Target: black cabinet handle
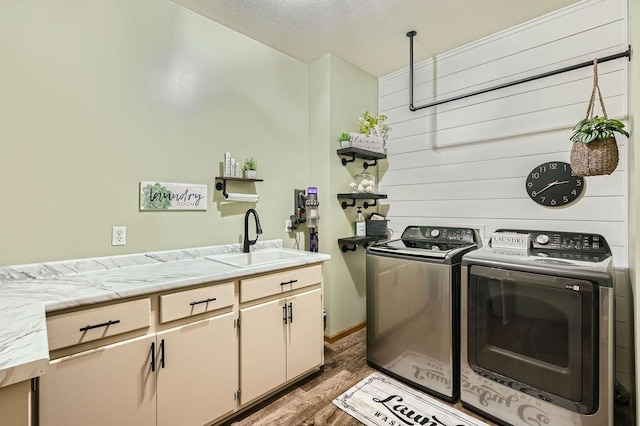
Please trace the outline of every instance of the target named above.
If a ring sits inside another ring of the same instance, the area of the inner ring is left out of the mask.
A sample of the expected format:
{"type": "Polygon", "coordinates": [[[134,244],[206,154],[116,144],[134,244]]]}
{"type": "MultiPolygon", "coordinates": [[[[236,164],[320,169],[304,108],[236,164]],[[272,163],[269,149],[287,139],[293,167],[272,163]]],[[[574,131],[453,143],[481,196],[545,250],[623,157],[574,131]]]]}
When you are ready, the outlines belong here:
{"type": "Polygon", "coordinates": [[[104,327],[108,327],[108,326],[120,323],[120,320],[110,320],[104,323],[93,325],[88,325],[79,329],[80,332],[88,331],[89,330],[104,327]]]}
{"type": "Polygon", "coordinates": [[[151,345],[151,371],[155,373],[156,365],[155,346],[155,342],[152,342],[151,345]]]}
{"type": "Polygon", "coordinates": [[[206,303],[217,300],[216,298],[208,298],[203,300],[191,302],[190,305],[193,306],[199,304],[206,303]]]}
{"type": "Polygon", "coordinates": [[[295,283],[299,280],[291,280],[286,282],[281,282],[280,286],[281,285],[282,286],[295,283]]]}
{"type": "Polygon", "coordinates": [[[287,324],[287,308],[286,303],[283,307],[283,318],[284,324],[287,324]]]}
{"type": "Polygon", "coordinates": [[[161,368],[165,368],[165,352],[164,343],[164,339],[162,339],[160,345],[161,356],[160,363],[161,368]]]}
{"type": "Polygon", "coordinates": [[[292,323],[293,323],[293,312],[292,303],[289,303],[289,322],[292,323]]]}

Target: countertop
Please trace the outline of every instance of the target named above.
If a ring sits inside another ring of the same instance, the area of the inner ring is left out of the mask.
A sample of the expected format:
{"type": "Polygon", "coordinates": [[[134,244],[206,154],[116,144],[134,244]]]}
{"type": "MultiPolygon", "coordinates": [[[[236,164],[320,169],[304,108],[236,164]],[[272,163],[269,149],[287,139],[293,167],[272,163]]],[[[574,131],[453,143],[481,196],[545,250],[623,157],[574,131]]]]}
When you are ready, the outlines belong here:
{"type": "MultiPolygon", "coordinates": [[[[240,244],[216,246],[96,258],[0,267],[0,387],[31,379],[45,373],[49,363],[49,352],[46,327],[46,313],[67,308],[83,306],[196,285],[208,282],[230,279],[286,268],[330,260],[330,255],[306,252],[301,257],[245,267],[232,266],[204,257],[241,252],[240,244]]],[[[282,240],[258,242],[251,251],[282,247],[282,240]]]]}

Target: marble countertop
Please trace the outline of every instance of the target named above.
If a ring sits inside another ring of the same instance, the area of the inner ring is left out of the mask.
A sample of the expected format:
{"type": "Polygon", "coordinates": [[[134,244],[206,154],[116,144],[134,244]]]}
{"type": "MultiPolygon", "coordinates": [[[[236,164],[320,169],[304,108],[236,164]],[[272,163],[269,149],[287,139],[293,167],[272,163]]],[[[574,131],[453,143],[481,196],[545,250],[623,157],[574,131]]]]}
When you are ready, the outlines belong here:
{"type": "MultiPolygon", "coordinates": [[[[233,266],[204,257],[241,252],[241,244],[232,244],[199,248],[43,263],[0,267],[0,387],[37,377],[46,372],[49,362],[49,352],[46,327],[46,312],[122,299],[130,297],[191,286],[208,282],[229,279],[291,267],[327,261],[331,256],[322,253],[300,252],[303,256],[245,267],[233,266]]],[[[272,240],[257,243],[251,250],[282,248],[282,240],[272,240]]]]}

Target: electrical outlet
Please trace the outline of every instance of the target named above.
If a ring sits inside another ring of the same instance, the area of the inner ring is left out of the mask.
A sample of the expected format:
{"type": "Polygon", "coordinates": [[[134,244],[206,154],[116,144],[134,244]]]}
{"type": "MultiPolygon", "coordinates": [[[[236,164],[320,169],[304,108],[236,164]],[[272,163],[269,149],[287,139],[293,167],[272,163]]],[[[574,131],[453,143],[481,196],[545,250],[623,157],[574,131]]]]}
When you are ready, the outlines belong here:
{"type": "Polygon", "coordinates": [[[285,232],[287,232],[287,233],[292,231],[292,221],[290,219],[286,219],[288,220],[285,220],[285,232]]]}
{"type": "Polygon", "coordinates": [[[112,246],[126,245],[126,226],[115,226],[113,227],[112,228],[112,246]]]}

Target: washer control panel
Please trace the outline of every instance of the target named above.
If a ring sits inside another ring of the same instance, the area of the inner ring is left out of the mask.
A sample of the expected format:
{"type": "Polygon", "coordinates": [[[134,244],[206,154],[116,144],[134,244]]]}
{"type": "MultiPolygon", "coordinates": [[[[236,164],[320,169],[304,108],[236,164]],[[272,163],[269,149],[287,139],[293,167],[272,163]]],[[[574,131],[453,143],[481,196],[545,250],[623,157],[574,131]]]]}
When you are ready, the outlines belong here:
{"type": "Polygon", "coordinates": [[[405,240],[409,239],[414,240],[419,240],[438,241],[445,240],[449,242],[474,244],[478,242],[479,238],[477,232],[472,229],[468,228],[438,227],[426,226],[409,226],[404,231],[401,238],[405,240]]]}
{"type": "Polygon", "coordinates": [[[570,251],[577,251],[593,253],[610,253],[610,249],[604,237],[598,234],[576,233],[566,232],[544,231],[503,230],[502,229],[495,232],[511,232],[529,234],[532,246],[535,249],[559,250],[570,251]]]}

